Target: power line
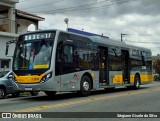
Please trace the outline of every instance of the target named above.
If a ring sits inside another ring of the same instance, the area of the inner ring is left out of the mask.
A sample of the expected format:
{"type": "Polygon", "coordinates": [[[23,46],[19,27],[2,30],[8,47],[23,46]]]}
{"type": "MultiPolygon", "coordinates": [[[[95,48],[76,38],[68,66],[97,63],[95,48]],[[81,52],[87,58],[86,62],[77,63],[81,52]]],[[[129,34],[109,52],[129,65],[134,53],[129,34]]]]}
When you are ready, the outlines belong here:
{"type": "Polygon", "coordinates": [[[30,0],[22,0],[19,2],[28,2],[30,0]]]}
{"type": "MultiPolygon", "coordinates": [[[[55,4],[55,2],[51,2],[53,3],[39,5],[30,7],[22,8],[20,9],[27,9],[31,8],[40,7],[48,5],[55,4]]],[[[83,5],[83,6],[86,5],[84,6],[96,4],[102,2],[107,1],[109,0],[102,0],[104,1],[95,2],[97,3],[93,2],[88,4],[84,4],[83,5]]],[[[57,1],[56,4],[58,2],[65,1],[63,0],[59,0],[61,1],[57,1]]],[[[72,8],[74,7],[66,7],[68,8],[64,8],[62,9],[72,8]]],[[[74,6],[76,7],[80,6],[79,5],[78,6],[74,6]]],[[[45,12],[47,11],[42,11],[45,12]]],[[[82,5],[80,5],[81,7],[82,5]]],[[[52,9],[52,11],[53,11],[53,10],[52,9]]]]}
{"type": "Polygon", "coordinates": [[[152,49],[150,50],[155,51],[160,50],[160,49],[152,49]]]}
{"type": "MultiPolygon", "coordinates": [[[[91,7],[87,5],[83,6],[84,5],[80,6],[76,6],[69,9],[68,8],[56,10],[53,10],[45,12],[43,12],[48,14],[63,13],[68,13],[72,12],[70,13],[76,12],[89,10],[106,8],[106,6],[110,6],[114,4],[116,3],[114,3],[109,1],[105,1],[109,4],[106,4],[98,6],[91,6],[91,7]]],[[[119,4],[128,3],[126,2],[136,1],[134,0],[128,1],[124,1],[120,0],[122,1],[117,1],[117,5],[119,4]]],[[[102,0],[101,2],[103,2],[102,0]]],[[[43,13],[42,11],[41,13],[43,13]]]]}
{"type": "MultiPolygon", "coordinates": [[[[108,2],[108,0],[102,0],[104,1],[100,1],[95,3],[96,2],[94,2],[87,4],[78,5],[76,6],[63,8],[54,10],[44,11],[38,11],[38,13],[45,13],[43,12],[48,13],[54,11],[59,11],[63,10],[63,11],[77,9],[77,8],[81,8],[84,7],[82,8],[91,6],[96,5],[97,5],[98,2],[99,3],[108,2]]],[[[32,12],[35,13],[37,12],[32,12]]],[[[52,4],[54,4],[53,2],[52,4]]]]}
{"type": "Polygon", "coordinates": [[[23,2],[27,0],[22,0],[18,2],[23,2]]]}
{"type": "Polygon", "coordinates": [[[18,8],[21,9],[26,9],[24,10],[28,9],[40,7],[45,6],[51,5],[51,4],[56,4],[61,2],[65,0],[57,0],[59,1],[55,1],[54,3],[53,2],[51,3],[43,4],[34,6],[23,8],[18,8]]]}
{"type": "Polygon", "coordinates": [[[146,34],[139,34],[137,35],[144,36],[158,36],[156,37],[160,36],[160,35],[156,35],[146,34]]]}
{"type": "MultiPolygon", "coordinates": [[[[82,8],[78,10],[68,11],[63,11],[59,12],[49,13],[50,14],[63,13],[70,13],[74,14],[72,13],[82,12],[90,10],[94,11],[94,14],[93,12],[92,15],[95,14],[99,13],[99,11],[96,11],[95,13],[95,10],[102,9],[106,8],[106,6],[110,7],[115,3],[111,3],[106,5],[96,7],[86,8],[84,9],[82,8]]],[[[129,1],[128,3],[124,1],[120,1],[122,2],[117,4],[120,5],[124,4],[122,5],[126,4],[129,4],[129,1]]],[[[134,1],[130,1],[130,3],[132,2],[134,1]]]]}
{"type": "Polygon", "coordinates": [[[125,40],[123,41],[128,42],[140,43],[153,44],[160,44],[160,42],[148,42],[140,41],[142,42],[137,41],[125,40]]]}
{"type": "Polygon", "coordinates": [[[148,34],[128,34],[126,35],[130,35],[133,36],[131,35],[135,36],[139,36],[137,35],[142,36],[150,36],[153,37],[153,36],[157,37],[155,36],[159,37],[160,35],[156,35],[148,34]]]}
{"type": "MultiPolygon", "coordinates": [[[[53,10],[48,11],[34,12],[33,13],[48,14],[64,13],[68,13],[79,12],[89,10],[97,9],[101,8],[100,9],[107,7],[105,6],[110,6],[116,3],[114,2],[113,2],[106,0],[108,1],[104,0],[106,1],[101,1],[98,3],[102,2],[106,2],[109,4],[105,4],[101,6],[102,5],[98,6],[93,6],[93,2],[92,4],[85,4],[78,6],[71,7],[67,8],[69,7],[66,8],[53,10]]],[[[128,0],[123,1],[121,0],[122,1],[118,1],[117,0],[116,5],[127,3],[131,3],[136,1],[138,0],[132,0],[128,1],[128,0]]]]}

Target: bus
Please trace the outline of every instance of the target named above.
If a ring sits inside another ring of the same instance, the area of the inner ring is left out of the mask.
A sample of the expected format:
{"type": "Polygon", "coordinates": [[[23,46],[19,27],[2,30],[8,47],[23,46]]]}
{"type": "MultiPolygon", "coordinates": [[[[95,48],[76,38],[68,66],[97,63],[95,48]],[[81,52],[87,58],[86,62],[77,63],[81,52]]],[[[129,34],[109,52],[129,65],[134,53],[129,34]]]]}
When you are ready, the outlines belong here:
{"type": "MultiPolygon", "coordinates": [[[[140,85],[149,83],[153,81],[152,74],[152,65],[151,50],[126,44],[125,42],[113,40],[109,38],[107,38],[96,36],[86,36],[71,32],[59,30],[41,30],[39,31],[31,32],[20,35],[16,42],[16,46],[13,57],[12,69],[13,73],[13,80],[16,85],[16,89],[23,92],[26,91],[43,91],[49,96],[54,96],[58,92],[76,92],[82,96],[88,96],[92,90],[104,88],[104,89],[122,87],[131,87],[136,89],[140,89],[140,85]]],[[[6,48],[6,55],[7,55],[8,49],[9,43],[6,48]]]]}

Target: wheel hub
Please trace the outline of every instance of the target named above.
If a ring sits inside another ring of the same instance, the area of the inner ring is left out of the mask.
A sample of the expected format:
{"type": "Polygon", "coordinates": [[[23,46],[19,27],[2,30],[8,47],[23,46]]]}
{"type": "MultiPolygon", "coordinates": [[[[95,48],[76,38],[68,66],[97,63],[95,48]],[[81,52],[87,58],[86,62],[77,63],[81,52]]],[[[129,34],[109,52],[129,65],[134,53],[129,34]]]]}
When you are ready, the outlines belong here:
{"type": "Polygon", "coordinates": [[[139,87],[139,80],[137,80],[136,85],[136,87],[139,87]]]}
{"type": "Polygon", "coordinates": [[[86,80],[83,84],[83,87],[85,91],[89,90],[89,84],[86,80]]]}

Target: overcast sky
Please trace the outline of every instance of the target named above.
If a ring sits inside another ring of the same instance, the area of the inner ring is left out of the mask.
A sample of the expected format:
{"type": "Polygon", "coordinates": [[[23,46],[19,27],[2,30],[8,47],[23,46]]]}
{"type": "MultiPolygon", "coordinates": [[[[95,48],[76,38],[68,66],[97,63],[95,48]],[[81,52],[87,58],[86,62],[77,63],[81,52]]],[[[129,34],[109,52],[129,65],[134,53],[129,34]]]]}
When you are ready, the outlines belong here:
{"type": "MultiPolygon", "coordinates": [[[[102,34],[109,37],[120,41],[120,37],[121,33],[126,34],[123,39],[126,43],[139,46],[148,48],[152,50],[152,54],[155,55],[160,54],[160,0],[19,0],[20,2],[16,6],[16,8],[21,10],[35,14],[45,18],[45,21],[39,23],[39,28],[44,30],[45,29],[57,29],[66,30],[66,25],[64,21],[65,17],[69,19],[69,27],[72,28],[94,33],[98,34],[102,34]]],[[[32,27],[29,28],[32,30],[32,27]]]]}

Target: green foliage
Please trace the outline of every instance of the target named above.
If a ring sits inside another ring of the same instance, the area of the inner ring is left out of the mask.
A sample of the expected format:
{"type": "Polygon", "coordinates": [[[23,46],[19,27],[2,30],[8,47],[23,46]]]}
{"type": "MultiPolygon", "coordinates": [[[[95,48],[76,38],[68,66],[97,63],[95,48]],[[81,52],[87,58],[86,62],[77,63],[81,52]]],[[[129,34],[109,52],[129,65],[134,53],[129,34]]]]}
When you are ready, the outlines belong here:
{"type": "Polygon", "coordinates": [[[160,75],[159,77],[160,73],[160,59],[159,61],[158,59],[154,61],[153,64],[153,68],[155,71],[154,77],[154,81],[156,81],[160,80],[160,75]]]}
{"type": "Polygon", "coordinates": [[[157,60],[153,63],[153,67],[156,73],[160,74],[160,60],[157,60]]]}

